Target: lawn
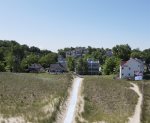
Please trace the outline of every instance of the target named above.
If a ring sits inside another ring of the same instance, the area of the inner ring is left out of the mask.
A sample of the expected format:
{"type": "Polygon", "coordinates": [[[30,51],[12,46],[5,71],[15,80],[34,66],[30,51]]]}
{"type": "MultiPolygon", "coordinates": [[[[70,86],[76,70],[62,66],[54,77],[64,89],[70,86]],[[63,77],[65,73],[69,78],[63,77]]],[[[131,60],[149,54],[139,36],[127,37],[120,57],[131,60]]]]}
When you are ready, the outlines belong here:
{"type": "Polygon", "coordinates": [[[35,123],[51,123],[55,121],[56,115],[59,110],[59,108],[60,104],[64,102],[66,98],[68,93],[67,91],[68,89],[71,85],[72,75],[70,74],[56,75],[52,75],[44,73],[43,74],[17,73],[0,73],[0,116],[4,118],[15,117],[23,117],[27,123],[27,121],[35,123]]]}
{"type": "MultiPolygon", "coordinates": [[[[128,121],[128,117],[132,116],[132,115],[134,112],[135,106],[137,102],[138,97],[136,93],[132,90],[128,88],[131,86],[129,81],[121,80],[114,80],[112,76],[85,76],[84,82],[83,83],[83,87],[82,94],[84,97],[85,102],[84,107],[84,112],[82,113],[82,117],[90,123],[100,121],[105,121],[108,123],[124,123],[128,121]]],[[[79,123],[82,121],[78,121],[79,123]]]]}

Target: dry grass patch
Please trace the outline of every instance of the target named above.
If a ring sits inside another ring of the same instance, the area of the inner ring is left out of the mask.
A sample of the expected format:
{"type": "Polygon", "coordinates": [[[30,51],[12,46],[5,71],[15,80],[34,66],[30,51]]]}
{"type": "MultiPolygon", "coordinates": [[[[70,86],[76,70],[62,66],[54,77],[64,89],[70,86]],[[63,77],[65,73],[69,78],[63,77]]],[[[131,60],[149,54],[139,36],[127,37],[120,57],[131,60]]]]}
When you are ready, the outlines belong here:
{"type": "Polygon", "coordinates": [[[142,123],[150,123],[150,81],[145,81],[143,84],[143,97],[144,99],[142,111],[142,123]]]}
{"type": "Polygon", "coordinates": [[[12,117],[16,117],[20,116],[24,118],[26,122],[28,121],[32,122],[41,123],[50,123],[55,121],[56,115],[59,110],[59,107],[62,102],[66,99],[68,93],[67,92],[69,86],[70,88],[71,84],[72,75],[68,74],[59,75],[39,74],[34,74],[14,73],[0,73],[0,114],[5,118],[12,117]],[[50,109],[45,109],[45,108],[49,108],[50,109]]]}
{"type": "Polygon", "coordinates": [[[133,113],[137,102],[138,97],[136,93],[132,90],[128,88],[131,86],[130,83],[124,80],[113,80],[112,77],[108,76],[85,76],[85,78],[83,84],[84,88],[83,92],[85,103],[84,108],[84,112],[82,113],[82,117],[90,123],[95,122],[101,121],[105,121],[108,123],[124,123],[128,121],[128,117],[132,116],[133,113]]]}

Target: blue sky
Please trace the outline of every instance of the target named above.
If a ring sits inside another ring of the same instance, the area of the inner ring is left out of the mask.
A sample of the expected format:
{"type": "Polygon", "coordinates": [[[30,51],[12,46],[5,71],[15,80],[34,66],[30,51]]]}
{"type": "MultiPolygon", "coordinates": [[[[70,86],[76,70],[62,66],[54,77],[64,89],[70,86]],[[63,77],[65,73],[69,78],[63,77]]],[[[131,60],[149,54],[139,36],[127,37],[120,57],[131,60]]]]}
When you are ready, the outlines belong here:
{"type": "Polygon", "coordinates": [[[150,47],[150,0],[0,0],[0,39],[5,40],[15,40],[22,44],[26,44],[30,46],[36,46],[42,49],[48,49],[54,51],[61,48],[73,46],[73,47],[78,46],[89,46],[98,47],[111,48],[117,44],[129,44],[133,48],[139,48],[142,50],[150,47]]]}

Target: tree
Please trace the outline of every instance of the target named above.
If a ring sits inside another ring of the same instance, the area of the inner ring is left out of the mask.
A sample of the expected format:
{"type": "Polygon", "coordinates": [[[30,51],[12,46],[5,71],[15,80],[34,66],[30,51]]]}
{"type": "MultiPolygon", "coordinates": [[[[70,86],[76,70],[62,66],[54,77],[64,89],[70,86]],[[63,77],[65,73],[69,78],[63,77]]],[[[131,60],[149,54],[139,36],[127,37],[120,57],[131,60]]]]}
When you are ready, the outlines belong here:
{"type": "Polygon", "coordinates": [[[28,55],[25,59],[27,61],[28,65],[30,65],[34,63],[38,63],[38,59],[39,59],[37,55],[33,54],[28,55]]]}
{"type": "Polygon", "coordinates": [[[142,58],[143,56],[142,52],[138,49],[133,49],[131,53],[131,57],[133,58],[144,59],[142,58]]]}
{"type": "Polygon", "coordinates": [[[41,55],[47,55],[49,53],[53,53],[51,51],[47,50],[42,50],[40,51],[41,55]]]}
{"type": "Polygon", "coordinates": [[[150,62],[150,48],[143,51],[143,57],[145,61],[145,63],[147,67],[147,72],[149,72],[149,69],[148,69],[150,62]]]}
{"type": "Polygon", "coordinates": [[[51,66],[49,65],[57,62],[57,57],[58,57],[56,53],[49,53],[46,55],[41,57],[39,61],[40,64],[44,67],[46,67],[44,68],[51,66]]]}
{"type": "Polygon", "coordinates": [[[30,64],[38,63],[39,58],[38,57],[38,56],[32,53],[31,54],[23,58],[23,60],[21,62],[21,70],[24,71],[25,71],[26,68],[27,70],[28,66],[32,65],[30,64]]]}
{"type": "Polygon", "coordinates": [[[131,51],[131,47],[127,44],[125,45],[116,45],[116,46],[112,48],[113,52],[113,55],[121,59],[126,61],[127,60],[130,58],[131,51]]]}
{"type": "Polygon", "coordinates": [[[20,68],[21,60],[23,59],[24,55],[24,51],[20,45],[19,45],[14,41],[13,40],[12,46],[10,50],[5,58],[7,67],[10,71],[15,72],[20,72],[20,68]]]}
{"type": "Polygon", "coordinates": [[[29,51],[30,49],[30,52],[38,54],[40,53],[40,49],[34,46],[30,47],[29,51]]]}
{"type": "Polygon", "coordinates": [[[34,46],[29,48],[29,46],[25,45],[21,45],[15,41],[11,40],[13,41],[4,40],[0,40],[0,63],[1,61],[4,65],[6,70],[9,70],[13,72],[19,72],[24,71],[24,69],[28,67],[30,64],[34,63],[38,63],[39,57],[42,57],[48,54],[49,53],[51,53],[51,51],[47,50],[40,50],[39,48],[35,47],[34,46]]]}
{"type": "Polygon", "coordinates": [[[24,72],[28,69],[29,64],[26,58],[24,58],[21,62],[20,68],[21,66],[21,71],[24,72]]]}
{"type": "Polygon", "coordinates": [[[4,61],[4,54],[2,49],[0,49],[0,61],[4,61]]]}
{"type": "Polygon", "coordinates": [[[67,57],[67,64],[69,71],[74,71],[75,69],[75,59],[72,57],[67,57]]]}
{"type": "Polygon", "coordinates": [[[77,62],[76,69],[77,74],[84,75],[86,75],[88,72],[88,65],[86,60],[82,58],[79,58],[77,62]]]}
{"type": "Polygon", "coordinates": [[[0,61],[0,72],[4,72],[5,71],[5,67],[4,63],[0,61]]]}
{"type": "Polygon", "coordinates": [[[13,69],[13,57],[11,52],[10,51],[6,57],[5,56],[6,66],[7,70],[10,70],[12,73],[13,69]]]}
{"type": "Polygon", "coordinates": [[[65,58],[66,58],[66,54],[65,50],[61,49],[59,49],[58,52],[58,54],[64,57],[65,58]]]}
{"type": "Polygon", "coordinates": [[[111,57],[107,58],[103,66],[103,72],[105,75],[109,75],[114,73],[118,73],[119,71],[119,69],[120,59],[115,57],[111,57]]]}
{"type": "Polygon", "coordinates": [[[103,64],[106,58],[106,56],[103,51],[102,53],[100,49],[98,49],[92,53],[92,55],[95,60],[99,60],[100,64],[103,64]]]}
{"type": "Polygon", "coordinates": [[[13,57],[12,62],[13,60],[12,64],[13,62],[12,67],[12,71],[15,72],[20,72],[20,68],[21,60],[23,59],[24,55],[24,51],[20,45],[17,44],[13,46],[12,49],[11,54],[13,57]]]}

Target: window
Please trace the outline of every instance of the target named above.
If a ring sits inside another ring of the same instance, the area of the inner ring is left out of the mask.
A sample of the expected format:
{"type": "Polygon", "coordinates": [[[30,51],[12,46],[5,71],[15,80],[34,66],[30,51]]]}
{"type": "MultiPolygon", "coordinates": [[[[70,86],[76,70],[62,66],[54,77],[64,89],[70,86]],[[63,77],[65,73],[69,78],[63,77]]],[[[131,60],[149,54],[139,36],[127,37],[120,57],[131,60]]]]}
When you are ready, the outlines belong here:
{"type": "Polygon", "coordinates": [[[130,76],[130,72],[128,75],[130,76]]]}
{"type": "Polygon", "coordinates": [[[130,66],[129,69],[130,70],[131,70],[130,66]]]}
{"type": "Polygon", "coordinates": [[[124,76],[123,72],[122,75],[123,76],[124,76]]]}
{"type": "Polygon", "coordinates": [[[124,69],[124,67],[121,68],[124,69]]]}

